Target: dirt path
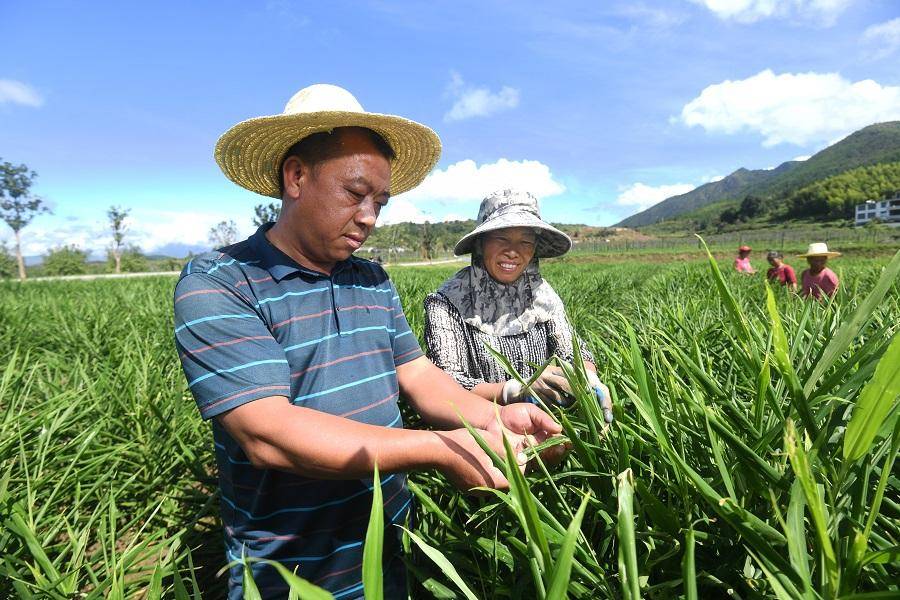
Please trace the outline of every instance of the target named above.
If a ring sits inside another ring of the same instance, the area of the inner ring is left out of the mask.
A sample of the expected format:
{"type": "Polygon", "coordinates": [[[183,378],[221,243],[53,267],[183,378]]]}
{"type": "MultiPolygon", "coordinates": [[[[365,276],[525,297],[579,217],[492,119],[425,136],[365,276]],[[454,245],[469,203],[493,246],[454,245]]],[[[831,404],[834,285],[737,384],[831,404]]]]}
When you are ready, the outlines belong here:
{"type": "MultiPolygon", "coordinates": [[[[180,274],[180,271],[165,271],[163,272],[146,272],[111,274],[91,274],[60,276],[54,276],[32,277],[25,280],[25,283],[31,282],[54,281],[85,281],[102,279],[137,278],[142,277],[165,276],[176,276],[180,274]]],[[[423,266],[447,264],[468,260],[467,256],[458,258],[429,261],[424,261],[393,263],[386,263],[382,266],[393,267],[416,266],[423,266]]]]}
{"type": "MultiPolygon", "coordinates": [[[[176,276],[180,274],[180,271],[164,271],[162,272],[146,272],[111,274],[91,274],[58,276],[52,276],[32,277],[25,280],[24,283],[33,282],[56,281],[83,281],[99,279],[140,278],[138,277],[167,276],[176,276]]],[[[11,281],[20,281],[16,279],[11,281]]]]}

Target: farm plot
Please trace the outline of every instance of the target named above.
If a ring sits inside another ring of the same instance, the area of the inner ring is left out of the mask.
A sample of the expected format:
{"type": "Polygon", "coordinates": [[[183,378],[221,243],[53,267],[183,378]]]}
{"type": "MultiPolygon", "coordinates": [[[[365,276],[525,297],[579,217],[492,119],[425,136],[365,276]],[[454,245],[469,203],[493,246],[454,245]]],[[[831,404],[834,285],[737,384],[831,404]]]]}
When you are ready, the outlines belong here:
{"type": "MultiPolygon", "coordinates": [[[[476,498],[459,494],[434,473],[416,473],[409,484],[418,501],[407,560],[420,596],[497,598],[772,597],[837,598],[878,591],[897,594],[900,571],[900,484],[895,460],[900,444],[896,397],[900,364],[900,295],[896,256],[886,271],[887,259],[845,260],[841,265],[843,290],[831,306],[801,301],[776,288],[768,292],[761,279],[717,273],[709,264],[548,264],[543,270],[565,301],[579,334],[587,340],[614,395],[616,423],[607,428],[590,401],[558,414],[575,449],[557,469],[537,467],[508,493],[476,498]],[[425,544],[441,551],[436,562],[421,549],[425,544]]],[[[146,280],[0,285],[0,577],[0,595],[50,597],[221,596],[222,553],[211,439],[186,389],[171,339],[171,278],[146,280]]],[[[414,331],[422,333],[422,300],[453,268],[397,269],[392,273],[414,331]]]]}

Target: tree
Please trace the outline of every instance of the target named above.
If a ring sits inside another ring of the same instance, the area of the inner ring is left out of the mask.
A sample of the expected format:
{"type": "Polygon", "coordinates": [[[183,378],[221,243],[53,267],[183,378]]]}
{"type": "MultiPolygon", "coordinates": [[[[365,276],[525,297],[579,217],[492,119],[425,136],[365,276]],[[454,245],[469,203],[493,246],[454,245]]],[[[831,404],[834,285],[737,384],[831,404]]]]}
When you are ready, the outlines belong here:
{"type": "Polygon", "coordinates": [[[44,273],[48,275],[74,275],[86,273],[87,252],[79,248],[75,245],[65,245],[50,250],[47,255],[42,265],[44,273]]]}
{"type": "Polygon", "coordinates": [[[721,223],[733,224],[739,220],[740,216],[738,209],[730,207],[723,210],[720,215],[719,219],[721,223]]]}
{"type": "Polygon", "coordinates": [[[16,263],[13,257],[9,253],[9,251],[4,242],[0,242],[0,279],[11,278],[16,274],[16,263]]]}
{"type": "Polygon", "coordinates": [[[759,214],[762,205],[762,201],[758,196],[748,195],[742,201],[738,213],[741,219],[747,220],[756,216],[759,214]]]}
{"type": "Polygon", "coordinates": [[[127,272],[127,273],[148,271],[149,266],[147,260],[137,245],[130,245],[121,249],[117,258],[113,253],[113,249],[109,249],[107,256],[107,263],[111,266],[121,268],[115,272],[127,272]]]}
{"type": "Polygon", "coordinates": [[[41,213],[50,211],[41,198],[30,196],[30,189],[37,174],[23,164],[16,166],[8,162],[1,162],[0,167],[0,216],[14,232],[19,278],[23,280],[27,277],[21,250],[21,230],[29,224],[35,216],[41,213]]]}
{"type": "Polygon", "coordinates": [[[280,213],[280,207],[275,204],[277,203],[271,203],[267,204],[259,204],[255,206],[253,220],[254,226],[259,227],[266,223],[277,221],[280,213]]]}
{"type": "Polygon", "coordinates": [[[237,224],[232,220],[220,222],[211,228],[209,232],[209,239],[215,249],[233,244],[237,241],[237,224]]]}
{"type": "Polygon", "coordinates": [[[111,206],[107,212],[113,239],[113,243],[110,251],[114,260],[114,273],[121,273],[121,263],[123,242],[127,228],[125,221],[130,211],[121,207],[111,206]]]}
{"type": "Polygon", "coordinates": [[[426,220],[423,225],[420,245],[421,253],[423,260],[431,260],[433,253],[434,241],[434,237],[430,227],[430,223],[426,220]]]}

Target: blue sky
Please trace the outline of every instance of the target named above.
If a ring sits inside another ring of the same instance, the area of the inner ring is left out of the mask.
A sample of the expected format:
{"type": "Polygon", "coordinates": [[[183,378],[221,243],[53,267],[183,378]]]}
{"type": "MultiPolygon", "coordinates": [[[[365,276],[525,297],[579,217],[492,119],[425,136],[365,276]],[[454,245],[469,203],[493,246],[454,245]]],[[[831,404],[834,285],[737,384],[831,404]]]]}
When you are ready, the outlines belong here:
{"type": "MultiPolygon", "coordinates": [[[[131,208],[131,240],[149,251],[207,247],[207,230],[219,220],[232,219],[248,234],[253,205],[265,200],[226,181],[211,157],[216,138],[234,123],[255,116],[280,113],[291,94],[311,83],[333,83],[349,89],[367,110],[403,115],[433,127],[443,139],[444,151],[436,172],[418,189],[392,199],[386,221],[475,217],[479,198],[498,186],[519,185],[539,194],[545,218],[607,226],[673,193],[680,193],[741,167],[766,168],[813,153],[868,123],[900,118],[900,5],[894,0],[685,0],[629,2],[308,2],[296,1],[188,3],[4,1],[0,5],[0,159],[28,165],[40,174],[33,191],[53,205],[55,214],[38,217],[23,233],[26,254],[39,254],[58,244],[74,243],[98,253],[109,243],[104,213],[112,203],[131,208]]],[[[11,231],[2,225],[0,240],[11,240],[11,231]]]]}

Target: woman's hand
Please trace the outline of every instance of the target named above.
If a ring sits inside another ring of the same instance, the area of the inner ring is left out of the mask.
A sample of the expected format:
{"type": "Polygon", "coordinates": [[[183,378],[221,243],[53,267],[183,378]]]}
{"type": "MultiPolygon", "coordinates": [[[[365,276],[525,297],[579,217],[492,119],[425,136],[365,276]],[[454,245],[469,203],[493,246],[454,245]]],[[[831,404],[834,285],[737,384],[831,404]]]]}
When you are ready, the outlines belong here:
{"type": "Polygon", "coordinates": [[[614,419],[610,393],[608,387],[601,382],[595,372],[587,370],[588,383],[598,400],[603,411],[604,419],[607,424],[612,423],[614,419]]]}
{"type": "Polygon", "coordinates": [[[548,366],[542,372],[538,378],[527,388],[515,380],[507,381],[502,391],[502,397],[504,404],[508,404],[525,401],[528,395],[536,395],[546,403],[565,407],[571,404],[572,393],[571,388],[560,367],[548,366]]]}

